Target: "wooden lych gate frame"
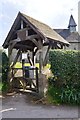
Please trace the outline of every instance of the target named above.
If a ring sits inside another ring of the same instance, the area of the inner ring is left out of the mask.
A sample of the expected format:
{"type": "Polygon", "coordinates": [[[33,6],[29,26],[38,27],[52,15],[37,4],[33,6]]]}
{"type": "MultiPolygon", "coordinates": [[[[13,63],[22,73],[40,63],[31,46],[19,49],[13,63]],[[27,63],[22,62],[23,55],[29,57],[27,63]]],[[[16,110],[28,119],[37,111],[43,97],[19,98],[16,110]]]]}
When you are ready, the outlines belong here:
{"type": "MultiPolygon", "coordinates": [[[[26,69],[22,68],[12,68],[12,76],[11,74],[13,81],[15,79],[16,80],[20,80],[20,81],[23,87],[22,87],[25,91],[25,88],[27,90],[31,90],[35,92],[39,92],[39,91],[38,87],[39,89],[38,84],[38,68],[37,67],[33,68],[28,68],[26,72],[26,69]],[[35,70],[35,77],[31,78],[33,77],[30,78],[30,77],[24,74],[28,71],[30,71],[30,70],[34,72],[35,70]],[[22,70],[22,76],[15,76],[14,73],[15,75],[15,70],[22,70]],[[25,80],[23,82],[21,80],[25,80]]],[[[12,85],[13,89],[14,87],[20,89],[21,87],[19,86],[18,88],[15,84],[14,86],[14,82],[12,85]]]]}
{"type": "MultiPolygon", "coordinates": [[[[4,42],[3,46],[5,49],[8,48],[8,52],[9,60],[10,61],[12,55],[12,51],[15,49],[17,50],[16,53],[17,53],[14,60],[13,59],[13,63],[10,67],[11,72],[12,71],[10,75],[8,76],[10,77],[9,81],[10,81],[15,78],[14,76],[17,70],[19,70],[17,67],[15,70],[14,66],[18,60],[19,58],[20,60],[23,52],[28,52],[28,51],[32,52],[32,61],[34,67],[35,62],[34,64],[35,59],[34,61],[34,59],[36,55],[37,51],[39,55],[39,71],[37,68],[33,68],[36,69],[36,86],[34,85],[36,89],[34,90],[39,92],[39,84],[38,84],[41,80],[37,79],[39,78],[39,74],[42,74],[42,70],[44,66],[45,66],[47,62],[47,58],[48,54],[50,48],[57,48],[61,49],[65,46],[67,46],[70,44],[65,40],[58,34],[52,29],[47,25],[36,20],[24,14],[19,12],[11,28],[11,29],[8,34],[5,41],[4,42]],[[43,56],[44,52],[42,50],[44,46],[48,46],[47,49],[44,59],[44,62],[43,60],[43,56]]],[[[23,66],[22,64],[23,76],[24,80],[28,81],[33,79],[35,78],[30,79],[32,78],[26,78],[24,77],[25,69],[24,71],[23,66]]],[[[33,88],[31,88],[31,84],[30,83],[30,88],[28,88],[33,90],[33,88]]],[[[29,63],[31,59],[29,58],[28,57],[29,63]]],[[[31,69],[30,67],[29,69],[31,69]]]]}

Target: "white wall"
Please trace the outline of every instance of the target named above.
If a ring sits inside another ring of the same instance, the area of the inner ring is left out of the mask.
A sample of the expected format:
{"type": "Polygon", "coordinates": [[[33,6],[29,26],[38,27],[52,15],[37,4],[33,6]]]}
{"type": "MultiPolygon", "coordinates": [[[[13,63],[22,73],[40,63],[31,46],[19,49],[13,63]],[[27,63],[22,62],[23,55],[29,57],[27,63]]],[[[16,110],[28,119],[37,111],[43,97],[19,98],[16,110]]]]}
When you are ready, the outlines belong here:
{"type": "Polygon", "coordinates": [[[78,31],[80,35],[80,2],[79,0],[78,7],[78,31]]]}

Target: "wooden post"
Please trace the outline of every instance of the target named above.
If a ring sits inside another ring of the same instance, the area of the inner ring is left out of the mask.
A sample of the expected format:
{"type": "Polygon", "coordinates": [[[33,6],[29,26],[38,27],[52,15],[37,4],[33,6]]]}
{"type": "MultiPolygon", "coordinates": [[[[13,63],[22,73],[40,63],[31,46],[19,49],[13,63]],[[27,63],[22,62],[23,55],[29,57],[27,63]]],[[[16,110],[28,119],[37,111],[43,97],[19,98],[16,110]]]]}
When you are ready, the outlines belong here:
{"type": "Polygon", "coordinates": [[[11,57],[12,51],[10,45],[8,48],[8,55],[9,61],[9,65],[8,78],[8,82],[10,82],[11,75],[11,71],[10,67],[11,63],[11,57]]]}
{"type": "Polygon", "coordinates": [[[43,65],[43,53],[41,48],[39,51],[39,73],[42,73],[43,65]]]}
{"type": "Polygon", "coordinates": [[[45,66],[46,65],[49,58],[48,59],[48,54],[51,46],[49,44],[47,51],[44,59],[43,66],[45,66]]]}
{"type": "Polygon", "coordinates": [[[32,53],[32,60],[34,66],[34,50],[32,53]]]}
{"type": "Polygon", "coordinates": [[[12,50],[10,44],[8,48],[8,53],[9,61],[9,65],[11,65],[11,58],[12,50]]]}
{"type": "Polygon", "coordinates": [[[23,20],[21,20],[21,29],[23,29],[23,20]]]}
{"type": "Polygon", "coordinates": [[[38,68],[36,67],[35,71],[36,69],[36,88],[37,86],[36,91],[39,92],[39,88],[38,79],[38,68]]]}
{"type": "Polygon", "coordinates": [[[22,50],[20,53],[19,62],[22,61],[22,50]]]}
{"type": "Polygon", "coordinates": [[[39,78],[38,76],[39,82],[39,93],[41,97],[45,97],[45,96],[47,89],[47,80],[46,75],[39,73],[39,78]]]}
{"type": "Polygon", "coordinates": [[[16,63],[20,55],[21,51],[19,49],[15,58],[11,67],[13,67],[16,63]]]}
{"type": "Polygon", "coordinates": [[[43,54],[42,50],[43,46],[41,40],[38,41],[39,47],[39,73],[42,73],[43,65],[43,54]]]}
{"type": "Polygon", "coordinates": [[[63,44],[61,44],[61,49],[63,49],[63,44]]]}
{"type": "Polygon", "coordinates": [[[39,80],[39,93],[41,97],[44,97],[44,76],[42,72],[43,68],[43,51],[42,50],[43,46],[41,40],[37,41],[39,42],[39,49],[40,47],[39,52],[39,78],[38,76],[39,80]]]}

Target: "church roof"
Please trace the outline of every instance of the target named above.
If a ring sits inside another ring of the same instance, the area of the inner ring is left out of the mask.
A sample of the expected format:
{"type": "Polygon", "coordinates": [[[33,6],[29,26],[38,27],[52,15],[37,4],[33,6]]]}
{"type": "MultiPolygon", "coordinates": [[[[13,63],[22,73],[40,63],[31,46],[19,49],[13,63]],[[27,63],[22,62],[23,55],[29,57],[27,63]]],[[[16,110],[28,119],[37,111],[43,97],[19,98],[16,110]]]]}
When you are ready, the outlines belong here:
{"type": "Polygon", "coordinates": [[[66,40],[69,42],[80,42],[80,36],[78,32],[70,32],[70,30],[68,29],[53,29],[66,40]]]}
{"type": "Polygon", "coordinates": [[[71,32],[69,28],[72,27],[76,27],[77,25],[75,22],[75,21],[72,15],[71,14],[69,22],[68,29],[53,29],[66,40],[70,43],[73,42],[80,42],[80,36],[78,32],[76,31],[71,32]]]}

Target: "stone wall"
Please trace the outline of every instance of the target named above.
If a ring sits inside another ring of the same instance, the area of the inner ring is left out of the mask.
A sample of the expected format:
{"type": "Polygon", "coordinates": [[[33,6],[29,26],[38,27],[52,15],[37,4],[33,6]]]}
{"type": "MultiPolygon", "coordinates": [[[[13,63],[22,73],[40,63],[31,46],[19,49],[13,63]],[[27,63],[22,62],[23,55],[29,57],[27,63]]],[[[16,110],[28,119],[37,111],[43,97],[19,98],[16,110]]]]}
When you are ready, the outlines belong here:
{"type": "Polygon", "coordinates": [[[80,50],[80,43],[69,43],[72,44],[68,47],[65,47],[65,49],[70,50],[80,50]]]}

